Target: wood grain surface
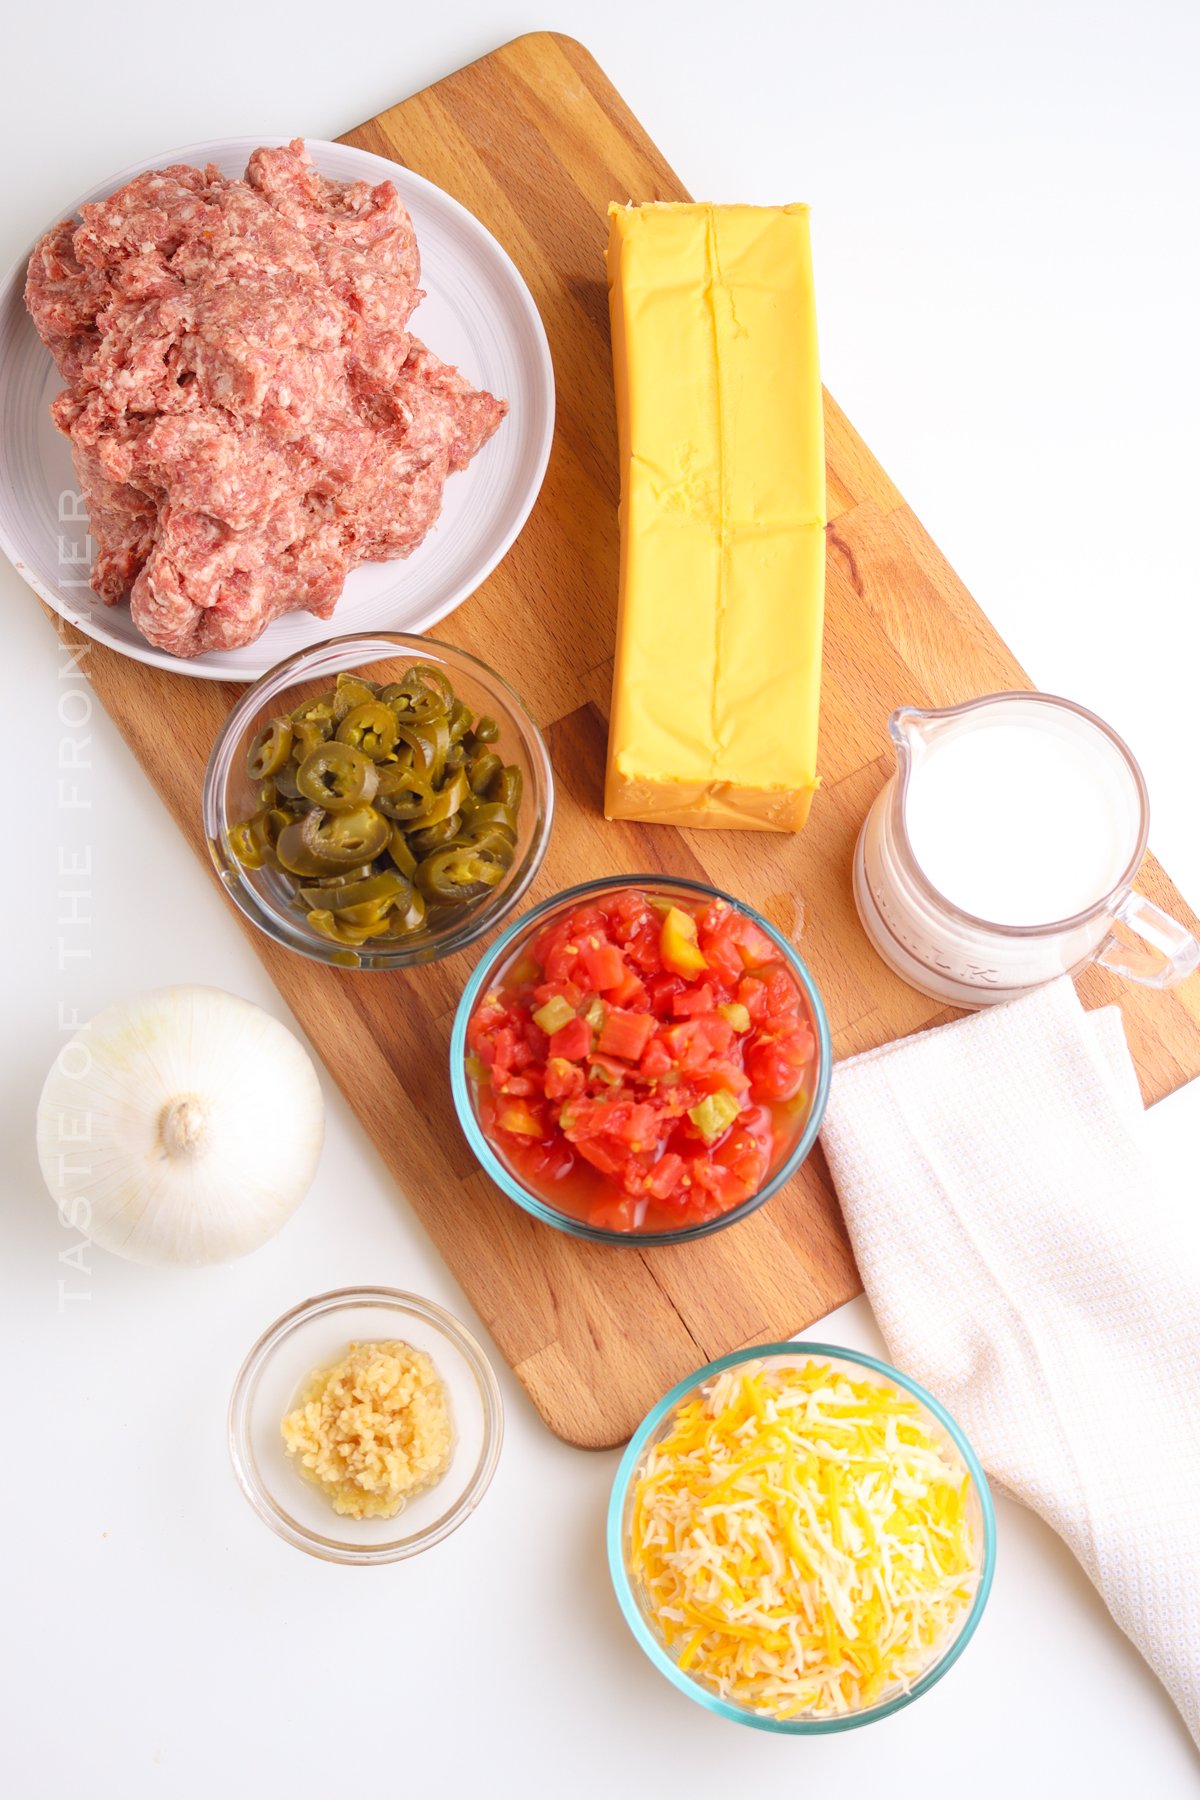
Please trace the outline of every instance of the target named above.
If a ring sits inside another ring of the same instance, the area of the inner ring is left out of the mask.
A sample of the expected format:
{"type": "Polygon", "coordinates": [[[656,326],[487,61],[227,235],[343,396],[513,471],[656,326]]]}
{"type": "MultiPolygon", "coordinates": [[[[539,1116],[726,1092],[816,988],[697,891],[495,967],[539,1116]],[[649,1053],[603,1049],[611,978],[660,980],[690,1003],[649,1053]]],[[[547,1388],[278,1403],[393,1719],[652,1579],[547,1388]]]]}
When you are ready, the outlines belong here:
{"type": "MultiPolygon", "coordinates": [[[[893,766],[884,723],[895,705],[943,706],[995,689],[1029,686],[1027,678],[833,401],[826,396],[829,511],[827,620],[820,757],[824,787],[799,838],[685,831],[603,821],[601,793],[617,589],[617,465],[603,262],[607,201],[687,198],[684,188],[586,51],[569,38],[527,35],[348,133],[345,141],[402,162],[456,196],[498,237],[526,278],[546,324],[557,377],[558,425],[544,490],[523,535],[494,575],[437,633],[472,650],[515,682],[548,736],[557,784],[556,830],[530,901],[587,876],[641,870],[700,876],[750,899],[798,940],[827,1004],[838,1055],[858,1051],[954,1016],[903,985],[874,955],[857,922],[851,894],[851,848],[867,807],[893,766]]],[[[472,960],[470,953],[406,976],[359,975],[319,968],[247,929],[281,994],[331,1068],[355,1071],[346,1096],[549,1426],[567,1441],[590,1448],[619,1444],[669,1385],[708,1359],[746,1343],[791,1335],[860,1289],[823,1157],[816,1153],[794,1181],[749,1221],[685,1249],[606,1248],[579,1242],[527,1218],[480,1174],[455,1123],[445,1063],[452,1012],[472,960]]],[[[81,665],[189,841],[208,865],[199,818],[206,757],[236,690],[159,671],[89,645],[81,665]],[[167,707],[175,723],[169,739],[158,728],[167,707]]],[[[1171,994],[1146,992],[1093,969],[1079,983],[1089,1006],[1119,1000],[1147,1101],[1157,1100],[1200,1072],[1200,979],[1171,994]]],[[[1151,857],[1139,885],[1194,929],[1197,921],[1151,857]]],[[[377,1264],[362,1279],[396,1280],[401,1271],[377,1264]]]]}

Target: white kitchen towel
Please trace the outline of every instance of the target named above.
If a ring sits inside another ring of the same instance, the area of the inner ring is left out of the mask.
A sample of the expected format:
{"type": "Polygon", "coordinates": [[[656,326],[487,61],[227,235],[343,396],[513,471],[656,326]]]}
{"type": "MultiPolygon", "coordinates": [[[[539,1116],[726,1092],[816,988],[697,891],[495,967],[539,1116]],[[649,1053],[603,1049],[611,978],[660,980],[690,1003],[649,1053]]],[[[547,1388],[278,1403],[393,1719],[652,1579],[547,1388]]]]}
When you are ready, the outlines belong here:
{"type": "Polygon", "coordinates": [[[1146,1146],[1139,1090],[1116,1007],[1087,1014],[1065,978],[1014,1001],[836,1065],[822,1136],[865,1286],[894,1363],[928,1387],[961,1423],[990,1477],[1045,1518],[1077,1556],[1120,1625],[1156,1671],[1200,1745],[1200,1261],[1193,1238],[1157,1192],[1146,1146]]]}

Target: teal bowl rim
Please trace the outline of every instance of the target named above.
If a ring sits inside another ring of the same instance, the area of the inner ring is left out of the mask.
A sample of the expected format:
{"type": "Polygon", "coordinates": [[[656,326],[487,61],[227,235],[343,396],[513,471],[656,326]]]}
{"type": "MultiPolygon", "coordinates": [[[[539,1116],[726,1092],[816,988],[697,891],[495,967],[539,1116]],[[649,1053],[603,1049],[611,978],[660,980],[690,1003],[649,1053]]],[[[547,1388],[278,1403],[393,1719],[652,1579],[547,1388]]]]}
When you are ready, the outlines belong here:
{"type": "Polygon", "coordinates": [[[723,890],[685,877],[639,873],[594,879],[559,891],[512,921],[481,958],[463,992],[455,1012],[450,1045],[451,1090],[460,1126],[482,1169],[509,1197],[535,1218],[573,1236],[600,1243],[639,1247],[677,1245],[695,1241],[743,1220],[770,1199],[800,1167],[814,1145],[823,1120],[831,1081],[832,1049],[827,1016],[816,984],[794,945],[752,906],[723,890]],[[473,1108],[465,1063],[467,1025],[479,995],[518,934],[552,912],[565,909],[591,893],[628,887],[679,890],[702,898],[723,900],[766,932],[784,956],[806,995],[818,1042],[818,1078],[808,1119],[795,1145],[770,1179],[749,1200],[710,1221],[672,1231],[624,1233],[593,1226],[556,1210],[526,1188],[500,1160],[479,1125],[473,1108]]]}
{"type": "Polygon", "coordinates": [[[944,1406],[920,1384],[891,1365],[861,1352],[819,1342],[790,1340],[744,1348],[715,1360],[676,1384],[648,1414],[631,1439],[616,1472],[607,1512],[606,1541],[610,1573],[618,1603],[632,1634],[655,1667],[685,1695],[721,1717],[772,1733],[801,1736],[824,1735],[856,1728],[886,1718],[914,1702],[940,1680],[957,1661],[976,1630],[992,1587],[996,1550],[995,1510],[986,1476],[964,1432],[944,1406]],[[859,1712],[822,1719],[782,1719],[756,1714],[707,1690],[681,1669],[650,1629],[633,1594],[624,1555],[623,1516],[628,1488],[648,1439],[667,1415],[703,1382],[742,1362],[771,1357],[827,1356],[874,1370],[910,1393],[946,1428],[976,1487],[982,1515],[984,1547],[977,1589],[968,1615],[945,1653],[905,1692],[880,1705],[859,1712]]]}

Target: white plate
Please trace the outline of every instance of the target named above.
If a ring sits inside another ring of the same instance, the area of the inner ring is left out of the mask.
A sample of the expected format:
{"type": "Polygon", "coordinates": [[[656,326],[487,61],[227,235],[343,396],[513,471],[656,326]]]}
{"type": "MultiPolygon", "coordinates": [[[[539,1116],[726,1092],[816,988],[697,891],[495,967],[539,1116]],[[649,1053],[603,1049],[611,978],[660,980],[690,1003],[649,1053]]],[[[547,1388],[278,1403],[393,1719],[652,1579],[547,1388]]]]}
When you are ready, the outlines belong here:
{"type": "MultiPolygon", "coordinates": [[[[273,622],[255,644],[184,660],[150,646],[132,625],[127,603],[107,608],[88,587],[91,553],[67,441],[52,425],[47,408],[62,384],[23,304],[27,252],[0,290],[0,545],[24,578],[58,613],[100,642],[140,661],[196,677],[250,681],[285,657],[332,636],[377,629],[420,632],[435,624],[477,588],[510,548],[534,504],[547,466],[554,421],[553,371],[545,333],[530,293],[516,267],[488,231],[462,206],[432,184],[393,162],[345,145],[309,139],[307,146],[321,175],[338,179],[392,180],[412,217],[421,254],[421,285],[427,292],[414,317],[414,330],[441,359],[458,366],[470,381],[509,401],[508,416],[466,470],[448,477],[441,517],[426,539],[407,560],[366,564],[351,572],[331,621],[294,611],[273,622]]],[[[139,173],[173,163],[214,164],[228,177],[240,176],[253,149],[279,140],[269,134],[192,145],[134,165],[93,189],[83,200],[102,199],[139,173]]]]}

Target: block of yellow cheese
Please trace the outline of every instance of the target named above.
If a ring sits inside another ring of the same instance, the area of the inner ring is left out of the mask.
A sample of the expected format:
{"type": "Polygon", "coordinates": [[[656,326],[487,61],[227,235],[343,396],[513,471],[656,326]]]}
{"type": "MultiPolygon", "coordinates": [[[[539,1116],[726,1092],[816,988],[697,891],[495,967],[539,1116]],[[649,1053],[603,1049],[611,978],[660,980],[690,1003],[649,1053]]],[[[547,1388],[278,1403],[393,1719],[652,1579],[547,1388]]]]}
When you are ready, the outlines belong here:
{"type": "Polygon", "coordinates": [[[611,207],[607,260],[621,476],[619,619],[605,797],[606,816],[685,825],[795,831],[805,823],[815,785],[824,577],[825,486],[822,413],[807,209],[660,203],[611,207]]]}

